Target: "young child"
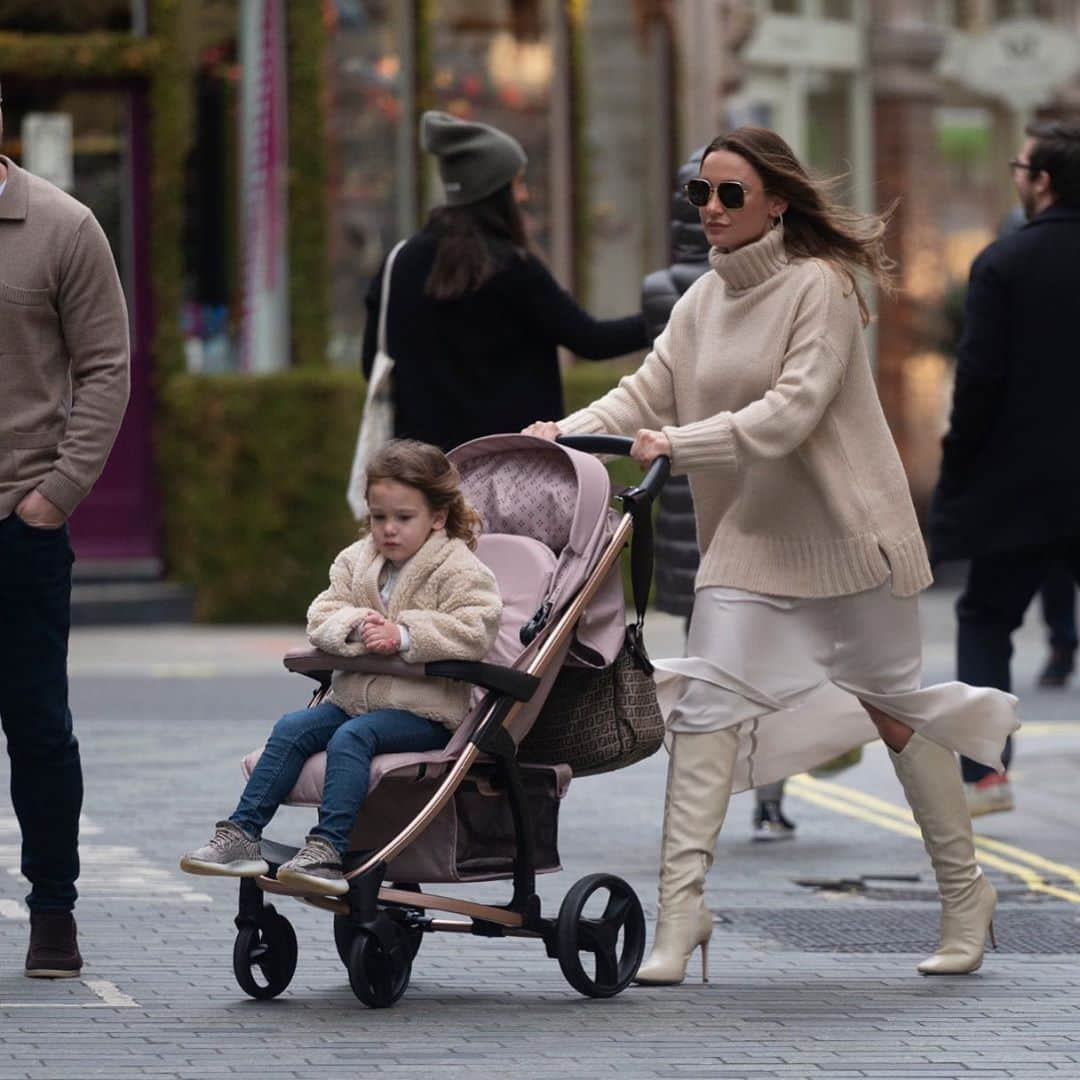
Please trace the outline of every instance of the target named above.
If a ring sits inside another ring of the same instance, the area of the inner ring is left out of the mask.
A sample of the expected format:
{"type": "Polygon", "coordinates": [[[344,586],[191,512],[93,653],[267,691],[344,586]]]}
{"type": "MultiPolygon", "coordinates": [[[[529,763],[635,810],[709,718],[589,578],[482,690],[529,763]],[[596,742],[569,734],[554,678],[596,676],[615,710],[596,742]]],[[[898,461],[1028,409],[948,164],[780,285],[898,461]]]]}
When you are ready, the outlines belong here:
{"type": "MultiPolygon", "coordinates": [[[[314,599],[307,613],[309,641],[319,649],[341,656],[397,654],[415,664],[440,659],[481,660],[496,638],[502,606],[493,574],[472,554],[481,518],[463,499],[456,470],[436,446],[399,439],[385,445],[371,462],[366,479],[370,534],[340,552],[330,569],[330,586],[314,599]]],[[[197,874],[255,876],[269,872],[258,845],[262,830],[293,787],[307,758],[326,749],[327,761],[319,821],[296,856],[278,868],[277,879],[326,895],[342,895],[349,890],[341,868],[350,830],[367,794],[371,760],[377,754],[427,751],[444,747],[470,708],[471,686],[448,679],[336,672],[330,693],[320,705],[287,714],[277,722],[231,817],[218,823],[210,843],[183,856],[180,869],[197,874]]]]}

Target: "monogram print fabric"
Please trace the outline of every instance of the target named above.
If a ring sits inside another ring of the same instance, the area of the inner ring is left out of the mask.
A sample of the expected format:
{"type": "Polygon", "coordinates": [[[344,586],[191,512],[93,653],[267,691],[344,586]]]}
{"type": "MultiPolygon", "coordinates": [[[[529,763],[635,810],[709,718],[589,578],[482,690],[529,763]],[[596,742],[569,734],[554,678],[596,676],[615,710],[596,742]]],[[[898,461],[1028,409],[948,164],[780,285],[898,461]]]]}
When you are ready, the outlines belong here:
{"type": "Polygon", "coordinates": [[[482,517],[485,533],[505,533],[535,538],[559,554],[568,542],[577,502],[577,484],[573,466],[561,451],[541,452],[531,449],[526,452],[505,452],[486,458],[475,458],[459,465],[466,497],[482,517]]]}
{"type": "Polygon", "coordinates": [[[521,762],[570,765],[575,775],[588,775],[624,768],[651,755],[661,746],[664,734],[664,724],[657,700],[653,678],[641,671],[624,645],[613,664],[601,670],[564,667],[558,676],[535,724],[519,747],[518,757],[521,762]]]}

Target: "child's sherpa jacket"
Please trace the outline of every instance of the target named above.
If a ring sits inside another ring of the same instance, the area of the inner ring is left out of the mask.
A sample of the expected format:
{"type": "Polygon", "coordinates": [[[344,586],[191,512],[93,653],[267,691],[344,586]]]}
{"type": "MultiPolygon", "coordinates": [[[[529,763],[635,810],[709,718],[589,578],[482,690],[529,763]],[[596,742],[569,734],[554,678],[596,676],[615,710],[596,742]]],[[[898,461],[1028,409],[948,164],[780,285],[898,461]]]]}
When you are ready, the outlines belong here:
{"type": "MultiPolygon", "coordinates": [[[[418,663],[441,659],[482,660],[495,640],[503,607],[493,573],[460,541],[439,530],[402,567],[386,608],[379,596],[379,579],[386,562],[370,537],[353,544],[339,554],[330,568],[330,587],[313,599],[306,616],[309,641],[323,651],[343,656],[358,656],[367,652],[361,641],[349,639],[369,611],[375,611],[408,630],[409,648],[398,655],[407,662],[418,663]]],[[[463,720],[469,710],[471,685],[447,679],[335,672],[328,699],[351,716],[386,708],[402,709],[435,720],[454,730],[463,720]]]]}

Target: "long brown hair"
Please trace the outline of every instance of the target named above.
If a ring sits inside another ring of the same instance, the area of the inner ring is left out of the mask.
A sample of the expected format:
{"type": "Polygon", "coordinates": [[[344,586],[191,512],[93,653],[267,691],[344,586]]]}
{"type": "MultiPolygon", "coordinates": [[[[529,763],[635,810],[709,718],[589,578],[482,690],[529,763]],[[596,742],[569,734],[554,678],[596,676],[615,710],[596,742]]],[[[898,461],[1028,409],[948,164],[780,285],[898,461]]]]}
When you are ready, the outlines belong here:
{"type": "Polygon", "coordinates": [[[524,222],[509,183],[480,201],[459,206],[439,206],[430,213],[426,228],[436,239],[435,261],[425,284],[425,293],[437,300],[453,300],[477,290],[512,257],[523,255],[529,247],[524,222]]]}
{"type": "MultiPolygon", "coordinates": [[[[392,480],[420,490],[432,512],[447,511],[446,533],[452,538],[463,540],[471,551],[475,549],[476,539],[482,528],[481,517],[466,500],[460,488],[460,475],[441,450],[430,444],[410,439],[394,439],[386,443],[376,452],[367,468],[365,495],[375,481],[392,480]]],[[[370,527],[369,519],[361,526],[361,535],[366,535],[370,527]]]]}
{"type": "Polygon", "coordinates": [[[711,141],[702,158],[715,151],[727,150],[745,159],[761,177],[766,191],[785,200],[789,205],[783,215],[784,247],[790,255],[823,259],[831,263],[848,281],[857,298],[863,326],[869,322],[869,311],[853,271],[857,267],[863,269],[887,295],[895,291],[894,262],[884,251],[883,238],[888,222],[896,206],[895,202],[881,214],[864,214],[833,201],[829,193],[843,178],[824,180],[811,178],[786,142],[773,131],[758,126],[744,126],[711,141]]]}

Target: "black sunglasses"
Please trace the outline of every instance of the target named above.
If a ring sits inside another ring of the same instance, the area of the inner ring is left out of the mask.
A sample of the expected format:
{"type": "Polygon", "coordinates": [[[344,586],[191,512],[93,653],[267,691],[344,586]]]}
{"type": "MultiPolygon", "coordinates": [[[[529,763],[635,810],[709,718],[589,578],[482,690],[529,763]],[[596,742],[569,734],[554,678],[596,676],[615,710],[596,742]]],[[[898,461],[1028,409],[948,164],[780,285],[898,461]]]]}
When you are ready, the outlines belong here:
{"type": "Polygon", "coordinates": [[[724,180],[714,187],[707,179],[699,177],[690,180],[686,183],[684,189],[687,199],[691,205],[701,208],[707,205],[714,190],[722,206],[728,209],[741,209],[745,204],[746,190],[742,183],[736,180],[724,180]]]}

